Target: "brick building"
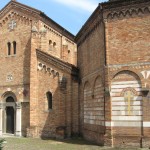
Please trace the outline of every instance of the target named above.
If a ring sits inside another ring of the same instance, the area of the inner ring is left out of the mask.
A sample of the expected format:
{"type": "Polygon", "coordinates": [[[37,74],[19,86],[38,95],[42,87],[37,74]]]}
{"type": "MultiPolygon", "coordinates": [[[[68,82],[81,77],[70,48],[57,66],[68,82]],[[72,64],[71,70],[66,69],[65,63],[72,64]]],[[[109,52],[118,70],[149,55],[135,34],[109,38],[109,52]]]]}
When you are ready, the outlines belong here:
{"type": "Polygon", "coordinates": [[[0,11],[0,55],[1,59],[0,72],[0,135],[13,134],[17,136],[40,137],[56,137],[60,138],[69,137],[75,134],[80,134],[86,139],[101,145],[119,146],[150,147],[150,104],[149,99],[150,77],[150,58],[148,49],[150,48],[150,0],[110,0],[107,2],[99,4],[96,9],[76,36],[73,35],[48,17],[43,12],[12,0],[0,11]]]}
{"type": "Polygon", "coordinates": [[[148,94],[150,86],[150,58],[149,54],[150,44],[150,0],[111,0],[108,2],[99,4],[99,5],[76,36],[76,40],[78,48],[78,67],[80,71],[79,97],[80,105],[80,131],[85,138],[91,141],[96,142],[102,145],[123,146],[133,145],[138,147],[143,146],[143,147],[150,146],[150,100],[148,94]]]}
{"type": "Polygon", "coordinates": [[[78,89],[77,74],[78,70],[76,64],[77,47],[74,41],[74,36],[44,14],[40,11],[30,7],[26,6],[15,1],[10,1],[0,12],[0,48],[1,54],[0,79],[1,83],[0,88],[1,101],[0,114],[0,134],[11,133],[19,136],[44,137],[48,137],[63,136],[63,133],[59,133],[62,129],[66,127],[66,136],[70,136],[74,132],[78,132],[78,117],[77,115],[78,109],[76,101],[78,102],[78,89]]]}

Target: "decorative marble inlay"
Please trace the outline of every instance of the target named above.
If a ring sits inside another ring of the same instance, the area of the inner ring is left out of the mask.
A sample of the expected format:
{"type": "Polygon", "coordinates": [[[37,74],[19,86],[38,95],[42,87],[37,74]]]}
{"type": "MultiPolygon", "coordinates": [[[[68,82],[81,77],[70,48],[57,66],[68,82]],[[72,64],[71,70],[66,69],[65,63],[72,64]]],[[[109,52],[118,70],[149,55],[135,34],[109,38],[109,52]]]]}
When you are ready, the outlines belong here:
{"type": "Polygon", "coordinates": [[[150,70],[145,70],[141,72],[142,76],[145,78],[143,79],[148,79],[150,75],[150,70]]]}
{"type": "Polygon", "coordinates": [[[133,109],[131,105],[133,105],[132,102],[133,104],[134,94],[132,91],[128,90],[126,92],[125,90],[124,97],[125,103],[127,103],[127,107],[128,115],[131,115],[131,110],[133,109]]]}
{"type": "Polygon", "coordinates": [[[13,30],[17,25],[16,21],[14,20],[12,20],[8,25],[9,30],[13,30]]]}
{"type": "Polygon", "coordinates": [[[11,82],[13,79],[13,75],[12,74],[8,74],[6,78],[6,79],[7,82],[11,82]]]}

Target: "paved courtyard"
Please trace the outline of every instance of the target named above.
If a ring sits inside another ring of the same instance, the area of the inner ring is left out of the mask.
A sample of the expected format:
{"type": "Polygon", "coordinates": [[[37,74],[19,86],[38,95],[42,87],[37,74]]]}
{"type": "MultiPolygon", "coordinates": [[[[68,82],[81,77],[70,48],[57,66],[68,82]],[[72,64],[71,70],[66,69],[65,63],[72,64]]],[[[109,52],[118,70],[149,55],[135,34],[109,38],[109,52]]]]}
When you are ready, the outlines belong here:
{"type": "MultiPolygon", "coordinates": [[[[107,150],[105,149],[112,150],[123,150],[125,149],[117,148],[102,147],[90,144],[89,142],[85,141],[82,139],[69,139],[61,141],[51,140],[32,139],[30,138],[12,138],[9,137],[5,138],[6,141],[7,142],[2,145],[4,146],[3,150],[107,150]]],[[[125,150],[127,150],[133,149],[129,148],[125,150]]],[[[140,150],[142,149],[137,149],[140,150]]],[[[145,148],[144,150],[146,150],[145,148]]]]}

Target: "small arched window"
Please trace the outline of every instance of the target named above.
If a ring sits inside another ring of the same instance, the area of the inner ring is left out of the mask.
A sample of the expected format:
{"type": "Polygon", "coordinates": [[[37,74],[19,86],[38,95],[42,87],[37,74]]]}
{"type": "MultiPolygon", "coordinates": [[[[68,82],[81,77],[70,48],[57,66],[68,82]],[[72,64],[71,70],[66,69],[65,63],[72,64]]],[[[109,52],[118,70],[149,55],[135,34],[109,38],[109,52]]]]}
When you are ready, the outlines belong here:
{"type": "Polygon", "coordinates": [[[50,39],[49,41],[49,45],[52,45],[52,41],[50,39]]]}
{"type": "Polygon", "coordinates": [[[9,42],[7,43],[8,49],[8,55],[11,55],[11,43],[9,42]]]}
{"type": "Polygon", "coordinates": [[[49,40],[49,50],[52,50],[53,49],[53,45],[51,40],[49,40]]]}
{"type": "Polygon", "coordinates": [[[53,45],[54,48],[56,48],[56,42],[54,42],[53,45]]]}
{"type": "Polygon", "coordinates": [[[7,96],[6,102],[14,102],[14,98],[10,96],[8,98],[7,96]]]}
{"type": "Polygon", "coordinates": [[[48,110],[51,109],[52,109],[52,93],[50,92],[48,92],[46,93],[48,105],[48,110]]]}
{"type": "Polygon", "coordinates": [[[14,41],[13,44],[14,56],[16,53],[16,41],[14,41]]]}

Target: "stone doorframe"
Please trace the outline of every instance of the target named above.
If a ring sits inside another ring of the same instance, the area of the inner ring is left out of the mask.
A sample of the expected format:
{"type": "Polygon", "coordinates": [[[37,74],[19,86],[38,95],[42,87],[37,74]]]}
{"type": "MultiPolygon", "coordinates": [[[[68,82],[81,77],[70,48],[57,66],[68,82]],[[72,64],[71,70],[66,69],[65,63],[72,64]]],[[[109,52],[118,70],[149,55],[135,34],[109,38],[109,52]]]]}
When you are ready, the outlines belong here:
{"type": "Polygon", "coordinates": [[[6,123],[3,122],[6,122],[6,107],[10,106],[14,108],[14,113],[15,111],[14,115],[15,121],[15,130],[14,128],[15,134],[13,135],[17,136],[21,136],[22,135],[21,132],[21,110],[22,112],[21,107],[21,102],[1,102],[0,105],[0,136],[2,136],[4,132],[4,126],[6,126],[6,123]]]}

